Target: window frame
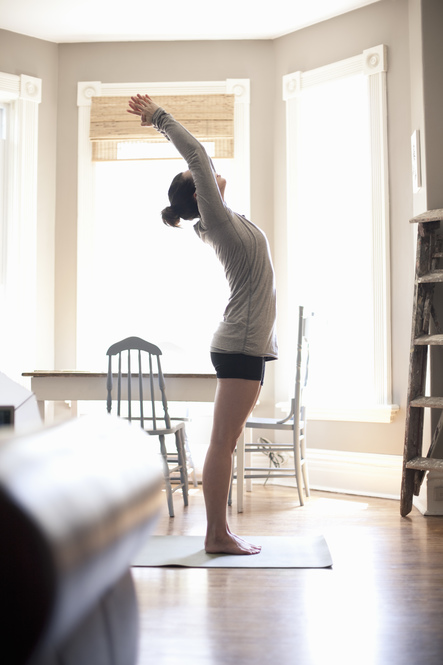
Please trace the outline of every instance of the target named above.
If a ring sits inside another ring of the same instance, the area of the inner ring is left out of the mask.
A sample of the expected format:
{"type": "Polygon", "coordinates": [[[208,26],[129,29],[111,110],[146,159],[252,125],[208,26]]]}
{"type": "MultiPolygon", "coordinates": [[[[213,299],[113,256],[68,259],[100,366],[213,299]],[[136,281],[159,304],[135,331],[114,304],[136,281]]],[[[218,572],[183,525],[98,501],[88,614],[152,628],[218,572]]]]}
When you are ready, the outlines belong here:
{"type": "MultiPolygon", "coordinates": [[[[392,403],[391,342],[390,261],[389,230],[389,201],[386,74],[387,70],[387,46],[378,45],[350,58],[306,72],[299,71],[283,76],[283,99],[286,103],[287,199],[288,248],[291,258],[287,265],[294,265],[294,250],[297,246],[296,240],[297,200],[297,158],[295,148],[300,130],[297,114],[297,105],[303,90],[335,79],[357,74],[364,74],[367,79],[369,95],[371,168],[372,220],[372,254],[374,341],[374,404],[362,404],[360,408],[351,408],[345,404],[340,408],[309,408],[309,420],[332,420],[378,422],[391,422],[400,408],[392,403]]],[[[295,302],[297,294],[293,274],[289,273],[289,302],[295,302]]]]}
{"type": "Polygon", "coordinates": [[[3,358],[3,371],[7,371],[12,378],[22,381],[21,373],[24,367],[35,367],[37,352],[37,185],[38,159],[38,112],[42,97],[42,79],[26,75],[16,75],[0,72],[0,101],[9,104],[6,153],[7,165],[4,184],[7,195],[5,206],[5,226],[2,230],[4,242],[2,275],[3,281],[1,292],[4,303],[5,320],[10,322],[1,339],[3,348],[9,358],[3,358]],[[20,367],[14,365],[17,354],[9,355],[12,344],[20,350],[20,367]]]}

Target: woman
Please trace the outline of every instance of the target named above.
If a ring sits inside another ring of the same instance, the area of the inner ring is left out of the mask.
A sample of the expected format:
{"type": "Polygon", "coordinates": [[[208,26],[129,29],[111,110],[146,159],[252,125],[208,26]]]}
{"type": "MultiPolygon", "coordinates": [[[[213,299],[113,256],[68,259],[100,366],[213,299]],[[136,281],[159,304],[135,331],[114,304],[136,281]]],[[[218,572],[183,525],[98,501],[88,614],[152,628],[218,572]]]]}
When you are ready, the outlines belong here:
{"type": "Polygon", "coordinates": [[[230,297],[223,318],[211,342],[211,358],[217,374],[217,383],[211,439],[203,470],[203,488],[207,517],[205,548],[208,553],[257,554],[262,547],[250,544],[231,532],[227,523],[226,510],[231,474],[233,452],[247,419],[255,405],[263,382],[265,361],[277,358],[277,347],[275,331],[276,303],[274,274],[267,240],[263,232],[245,218],[231,211],[224,202],[226,181],[215,173],[211,160],[200,142],[147,95],[137,95],[129,100],[130,113],[140,116],[142,126],[153,126],[171,141],[188,164],[189,170],[177,175],[172,182],[168,194],[171,205],[162,211],[163,222],[174,227],[178,226],[181,219],[197,221],[193,227],[201,240],[213,247],[224,268],[230,288],[230,297]]]}

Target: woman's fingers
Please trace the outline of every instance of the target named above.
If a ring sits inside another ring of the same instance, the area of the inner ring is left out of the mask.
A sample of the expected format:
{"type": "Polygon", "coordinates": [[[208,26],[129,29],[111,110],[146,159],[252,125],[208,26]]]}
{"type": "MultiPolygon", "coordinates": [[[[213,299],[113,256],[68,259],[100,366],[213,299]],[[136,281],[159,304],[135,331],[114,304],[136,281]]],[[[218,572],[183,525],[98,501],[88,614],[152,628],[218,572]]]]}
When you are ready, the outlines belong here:
{"type": "Polygon", "coordinates": [[[128,112],[137,115],[142,115],[143,112],[147,110],[145,106],[138,103],[131,98],[130,102],[129,100],[129,105],[130,109],[128,109],[128,112]]]}
{"type": "Polygon", "coordinates": [[[152,102],[149,98],[145,99],[140,96],[138,98],[132,97],[129,101],[129,105],[134,112],[143,113],[141,112],[149,111],[152,107],[152,102]]]}
{"type": "Polygon", "coordinates": [[[141,124],[145,126],[150,126],[152,123],[152,116],[155,111],[157,107],[149,96],[150,95],[144,94],[146,95],[137,94],[136,96],[132,96],[128,102],[130,108],[126,110],[132,114],[137,115],[141,117],[141,124]]]}

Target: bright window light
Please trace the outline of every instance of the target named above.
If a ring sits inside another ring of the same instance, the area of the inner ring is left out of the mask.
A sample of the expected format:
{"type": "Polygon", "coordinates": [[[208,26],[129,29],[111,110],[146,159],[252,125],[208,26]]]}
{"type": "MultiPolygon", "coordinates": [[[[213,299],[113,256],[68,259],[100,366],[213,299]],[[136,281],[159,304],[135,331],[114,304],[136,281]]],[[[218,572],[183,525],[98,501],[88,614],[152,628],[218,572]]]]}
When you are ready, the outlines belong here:
{"type": "Polygon", "coordinates": [[[298,141],[294,148],[297,153],[297,210],[296,221],[297,265],[294,274],[299,301],[315,314],[311,328],[309,399],[315,406],[373,402],[374,368],[371,215],[371,167],[367,79],[362,75],[354,75],[307,88],[300,96],[298,106],[298,141]]]}
{"type": "MultiPolygon", "coordinates": [[[[169,204],[167,192],[174,175],[188,168],[183,160],[159,160],[95,163],[95,213],[93,217],[92,250],[91,255],[94,267],[89,293],[92,305],[93,323],[80,331],[79,366],[106,370],[106,349],[113,343],[128,336],[139,336],[159,346],[163,350],[162,369],[171,372],[213,372],[209,357],[210,341],[227,304],[228,290],[223,271],[212,249],[198,238],[191,222],[182,222],[183,228],[174,229],[163,225],[160,211],[169,204]]],[[[229,181],[233,160],[218,160],[216,167],[229,181]]]]}

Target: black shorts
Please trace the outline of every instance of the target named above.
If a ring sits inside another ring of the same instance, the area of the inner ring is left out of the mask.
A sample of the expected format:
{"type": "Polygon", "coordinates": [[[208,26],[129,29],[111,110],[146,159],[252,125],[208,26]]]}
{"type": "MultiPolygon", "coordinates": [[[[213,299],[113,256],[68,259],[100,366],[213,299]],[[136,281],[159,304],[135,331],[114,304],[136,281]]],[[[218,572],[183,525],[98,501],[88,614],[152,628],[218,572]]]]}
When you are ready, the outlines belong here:
{"type": "Polygon", "coordinates": [[[263,385],[265,369],[265,357],[250,356],[243,354],[238,354],[211,352],[211,360],[216,372],[217,378],[237,378],[258,381],[263,385]]]}

